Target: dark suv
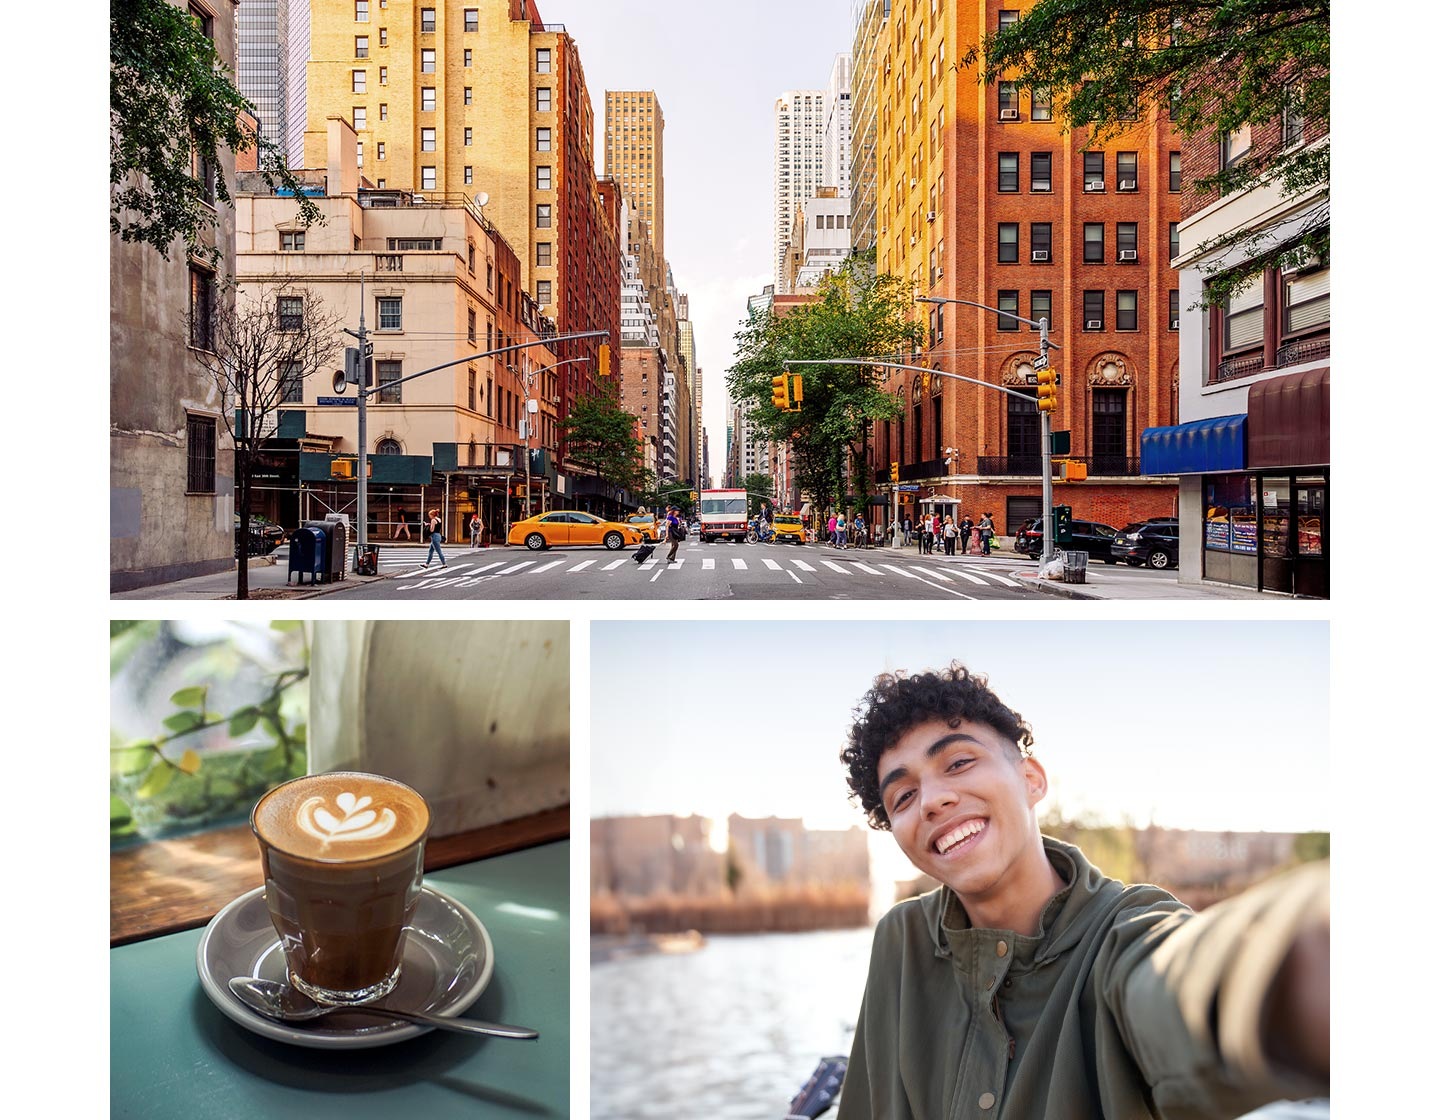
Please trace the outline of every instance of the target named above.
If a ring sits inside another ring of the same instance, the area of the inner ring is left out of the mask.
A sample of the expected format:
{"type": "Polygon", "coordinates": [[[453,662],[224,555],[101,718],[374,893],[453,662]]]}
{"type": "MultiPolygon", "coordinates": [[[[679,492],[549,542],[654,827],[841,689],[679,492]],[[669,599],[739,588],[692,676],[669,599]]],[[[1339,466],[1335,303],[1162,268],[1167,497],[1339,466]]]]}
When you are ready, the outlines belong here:
{"type": "Polygon", "coordinates": [[[1178,565],[1179,535],[1179,521],[1172,518],[1157,518],[1128,525],[1115,537],[1113,545],[1114,560],[1124,560],[1132,566],[1146,565],[1155,569],[1166,569],[1178,565]]]}
{"type": "MultiPolygon", "coordinates": [[[[1102,560],[1108,563],[1117,563],[1120,558],[1112,553],[1113,542],[1116,538],[1117,531],[1114,527],[1101,523],[1073,518],[1070,523],[1071,539],[1067,544],[1056,544],[1057,551],[1084,551],[1091,559],[1102,560]]],[[[1039,518],[1027,523],[1024,529],[1017,535],[1015,549],[1033,559],[1037,559],[1043,547],[1043,523],[1039,518]]]]}

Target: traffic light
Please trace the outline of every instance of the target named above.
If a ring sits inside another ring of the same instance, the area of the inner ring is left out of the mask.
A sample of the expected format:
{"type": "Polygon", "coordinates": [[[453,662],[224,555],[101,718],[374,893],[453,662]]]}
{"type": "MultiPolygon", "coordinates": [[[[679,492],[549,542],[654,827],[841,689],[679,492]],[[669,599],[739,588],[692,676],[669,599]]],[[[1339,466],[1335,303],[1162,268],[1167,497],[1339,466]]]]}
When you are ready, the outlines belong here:
{"type": "Polygon", "coordinates": [[[610,374],[610,347],[608,343],[601,343],[598,349],[598,374],[602,377],[608,377],[610,374]]]}
{"type": "Polygon", "coordinates": [[[892,461],[890,465],[890,483],[897,483],[900,481],[899,474],[899,465],[898,461],[892,461]]]}
{"type": "Polygon", "coordinates": [[[790,400],[787,380],[787,376],[783,373],[772,378],[772,405],[782,411],[790,409],[790,400]]]}
{"type": "Polygon", "coordinates": [[[690,493],[690,501],[692,504],[698,502],[698,493],[693,490],[690,493]]]}
{"type": "Polygon", "coordinates": [[[803,398],[803,378],[800,374],[793,377],[793,391],[792,395],[795,406],[798,408],[803,398]]]}
{"type": "Polygon", "coordinates": [[[1037,395],[1037,408],[1043,412],[1053,412],[1058,402],[1058,392],[1056,384],[1056,371],[1050,368],[1039,369],[1035,374],[1038,388],[1037,395]]]}

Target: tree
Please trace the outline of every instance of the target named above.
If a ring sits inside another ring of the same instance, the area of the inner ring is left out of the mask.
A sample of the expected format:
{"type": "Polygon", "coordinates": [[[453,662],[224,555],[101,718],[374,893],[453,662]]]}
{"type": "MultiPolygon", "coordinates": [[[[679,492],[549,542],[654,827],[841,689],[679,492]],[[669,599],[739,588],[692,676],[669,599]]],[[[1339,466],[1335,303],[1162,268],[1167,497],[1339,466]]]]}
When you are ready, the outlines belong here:
{"type": "Polygon", "coordinates": [[[603,389],[594,394],[578,398],[560,425],[568,450],[567,456],[596,476],[602,483],[637,492],[645,486],[648,472],[644,466],[641,440],[635,434],[637,418],[623,409],[611,393],[603,389]]]}
{"type": "MultiPolygon", "coordinates": [[[[233,306],[218,299],[209,316],[208,340],[197,334],[197,324],[187,321],[194,352],[221,394],[223,423],[234,441],[236,501],[242,543],[248,539],[256,461],[265,440],[275,433],[279,410],[291,402],[299,408],[305,379],[333,368],[340,346],[341,316],[330,311],[312,291],[288,285],[262,285],[237,291],[233,306]]],[[[248,566],[243,555],[237,567],[237,598],[248,599],[248,566]]]]}
{"type": "Polygon", "coordinates": [[[800,488],[822,502],[841,499],[846,493],[847,473],[858,481],[861,495],[871,491],[863,448],[871,421],[895,419],[900,407],[872,365],[797,366],[791,371],[803,377],[803,399],[797,411],[778,410],[771,402],[772,378],[782,372],[785,360],[867,357],[885,359],[912,352],[923,339],[923,324],[911,318],[913,304],[908,284],[899,277],[875,274],[872,261],[857,255],[820,281],[814,301],[794,307],[783,316],[756,311],[736,335],[738,359],[726,374],[731,398],[747,406],[751,420],[766,439],[790,442],[800,488]]]}
{"type": "Polygon", "coordinates": [[[165,0],[112,0],[110,11],[110,227],[123,241],[149,244],[166,259],[176,238],[183,240],[187,252],[218,264],[222,251],[205,240],[218,221],[214,202],[230,203],[231,195],[218,166],[222,147],[238,153],[257,146],[261,171],[272,187],[278,182],[296,194],[300,221],[307,226],[320,219],[319,209],[301,193],[301,182],[287,169],[279,146],[254,134],[241,115],[255,111],[232,83],[212,41],[193,14],[165,0]]]}
{"type": "Polygon", "coordinates": [[[747,506],[750,515],[754,515],[765,502],[773,503],[774,495],[774,478],[767,473],[756,472],[745,475],[741,484],[742,488],[747,491],[747,506]]]}
{"type": "Polygon", "coordinates": [[[1180,0],[1165,4],[1139,0],[1041,0],[1024,17],[1005,29],[988,35],[962,59],[966,67],[979,63],[982,82],[1015,81],[1020,88],[1051,90],[1054,111],[1067,129],[1089,128],[1087,143],[1098,146],[1132,128],[1146,107],[1159,107],[1184,136],[1235,137],[1254,124],[1251,146],[1242,159],[1192,183],[1199,190],[1230,194],[1263,182],[1278,182],[1288,198],[1313,192],[1320,202],[1297,236],[1273,245],[1263,230],[1242,230],[1202,244],[1205,253],[1237,249],[1247,262],[1210,266],[1206,302],[1218,302],[1267,268],[1301,265],[1312,257],[1329,258],[1329,145],[1304,145],[1283,127],[1259,127],[1284,121],[1303,121],[1306,130],[1329,119],[1329,0],[1180,0]]]}

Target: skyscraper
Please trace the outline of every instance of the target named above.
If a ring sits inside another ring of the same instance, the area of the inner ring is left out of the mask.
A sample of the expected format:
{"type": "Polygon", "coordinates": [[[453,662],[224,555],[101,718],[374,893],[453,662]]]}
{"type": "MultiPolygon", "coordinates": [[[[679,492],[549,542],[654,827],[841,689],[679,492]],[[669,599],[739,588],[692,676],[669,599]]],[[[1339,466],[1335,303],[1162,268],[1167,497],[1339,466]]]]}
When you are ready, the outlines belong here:
{"type": "Polygon", "coordinates": [[[310,0],[287,1],[288,5],[286,100],[286,116],[284,143],[288,165],[297,168],[304,166],[304,137],[307,119],[307,65],[310,55],[310,0]]]}
{"type": "Polygon", "coordinates": [[[637,216],[649,224],[651,239],[658,257],[664,261],[664,198],[663,113],[654,91],[606,91],[604,159],[605,174],[619,183],[622,193],[632,203],[637,216]]]}
{"type": "Polygon", "coordinates": [[[775,101],[774,230],[774,274],[777,292],[784,292],[785,255],[796,213],[823,183],[823,147],[825,116],[825,91],[813,89],[783,92],[775,101]]]}
{"type": "Polygon", "coordinates": [[[877,50],[882,32],[889,20],[892,0],[852,0],[852,22],[855,28],[850,79],[852,113],[851,117],[850,162],[852,248],[858,251],[875,246],[878,190],[879,185],[875,160],[879,124],[880,78],[877,50]]]}
{"type": "MultiPolygon", "coordinates": [[[[262,139],[285,149],[287,140],[288,100],[290,0],[240,0],[236,13],[236,78],[238,88],[254,107],[262,139]]],[[[297,5],[306,6],[303,0],[297,0],[297,5]]]]}
{"type": "Polygon", "coordinates": [[[848,197],[850,190],[851,128],[851,91],[850,87],[851,53],[845,52],[836,55],[825,97],[825,119],[823,137],[822,173],[823,185],[837,187],[841,197],[848,197]]]}

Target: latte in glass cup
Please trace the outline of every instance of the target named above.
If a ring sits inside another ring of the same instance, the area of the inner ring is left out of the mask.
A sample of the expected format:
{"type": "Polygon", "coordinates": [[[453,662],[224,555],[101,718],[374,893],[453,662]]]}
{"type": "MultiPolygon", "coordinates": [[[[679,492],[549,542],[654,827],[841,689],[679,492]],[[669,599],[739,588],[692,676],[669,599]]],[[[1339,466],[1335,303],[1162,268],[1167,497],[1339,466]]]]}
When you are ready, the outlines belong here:
{"type": "Polygon", "coordinates": [[[425,800],[409,786],[381,776],[350,771],[304,776],[276,787],[261,798],[252,814],[251,825],[259,843],[268,909],[281,942],[291,984],[312,998],[327,1004],[354,1004],[382,998],[399,980],[406,930],[418,902],[430,816],[425,800]]]}

